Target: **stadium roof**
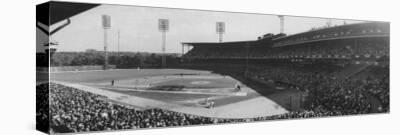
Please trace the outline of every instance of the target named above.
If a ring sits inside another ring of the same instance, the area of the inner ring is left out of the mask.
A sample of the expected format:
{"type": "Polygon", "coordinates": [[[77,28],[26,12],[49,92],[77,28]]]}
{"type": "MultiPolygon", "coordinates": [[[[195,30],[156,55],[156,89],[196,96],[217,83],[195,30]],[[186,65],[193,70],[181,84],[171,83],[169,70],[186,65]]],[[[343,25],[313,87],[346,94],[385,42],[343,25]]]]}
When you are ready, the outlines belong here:
{"type": "Polygon", "coordinates": [[[59,22],[81,13],[98,6],[101,4],[76,3],[66,2],[59,2],[51,1],[49,2],[43,3],[36,6],[36,15],[37,21],[48,26],[59,22]]]}
{"type": "Polygon", "coordinates": [[[218,46],[223,47],[243,47],[247,45],[250,45],[254,47],[275,47],[284,46],[288,44],[299,44],[320,41],[334,40],[343,39],[364,38],[384,37],[388,37],[390,35],[386,32],[389,32],[389,23],[385,22],[361,22],[363,23],[358,23],[343,25],[332,27],[330,27],[308,31],[278,38],[270,40],[262,40],[246,41],[224,42],[220,43],[216,42],[193,42],[181,43],[184,44],[194,46],[205,46],[214,47],[218,46]],[[309,40],[298,42],[289,43],[281,45],[275,45],[275,43],[282,41],[294,39],[300,37],[310,36],[318,34],[322,34],[333,31],[351,28],[362,28],[364,27],[378,27],[382,28],[383,32],[384,33],[361,35],[356,35],[344,36],[328,38],[317,39],[313,40],[309,40]]]}
{"type": "Polygon", "coordinates": [[[383,25],[387,24],[387,22],[372,22],[368,21],[368,22],[355,23],[351,24],[340,25],[336,26],[328,27],[317,29],[312,30],[298,33],[281,37],[274,39],[275,41],[288,39],[294,37],[302,36],[310,33],[321,32],[323,32],[333,30],[346,28],[351,27],[362,27],[364,25],[380,25],[384,24],[383,25]]]}

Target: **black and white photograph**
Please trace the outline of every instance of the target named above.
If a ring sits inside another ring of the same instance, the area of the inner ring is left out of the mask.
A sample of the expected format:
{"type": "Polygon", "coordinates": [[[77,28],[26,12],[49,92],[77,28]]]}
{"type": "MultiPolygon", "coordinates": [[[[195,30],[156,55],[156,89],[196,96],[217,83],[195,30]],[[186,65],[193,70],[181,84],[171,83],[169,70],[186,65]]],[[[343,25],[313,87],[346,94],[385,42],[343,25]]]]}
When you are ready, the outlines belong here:
{"type": "Polygon", "coordinates": [[[36,5],[36,129],[47,134],[106,132],[113,132],[127,130],[196,126],[214,126],[224,124],[306,119],[334,117],[375,115],[386,115],[390,113],[390,22],[380,21],[360,20],[269,14],[230,12],[142,6],[52,1],[36,5]]]}

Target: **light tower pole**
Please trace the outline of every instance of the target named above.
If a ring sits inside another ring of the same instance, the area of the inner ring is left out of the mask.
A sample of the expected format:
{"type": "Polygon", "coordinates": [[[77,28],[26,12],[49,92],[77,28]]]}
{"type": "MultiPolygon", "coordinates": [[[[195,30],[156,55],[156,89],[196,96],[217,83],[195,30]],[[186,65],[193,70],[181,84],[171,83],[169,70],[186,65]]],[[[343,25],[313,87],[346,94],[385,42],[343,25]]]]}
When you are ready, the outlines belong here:
{"type": "Polygon", "coordinates": [[[225,31],[225,23],[223,22],[217,22],[216,25],[216,31],[219,36],[219,42],[222,42],[223,40],[223,35],[225,31]]]}
{"type": "Polygon", "coordinates": [[[331,27],[332,25],[332,19],[328,19],[327,22],[327,27],[331,27]]]}
{"type": "Polygon", "coordinates": [[[280,33],[284,33],[284,16],[282,15],[278,15],[278,16],[280,20],[280,33]]]}
{"type": "Polygon", "coordinates": [[[166,67],[166,55],[165,57],[166,49],[166,33],[169,29],[169,20],[167,19],[159,19],[159,31],[160,31],[162,35],[161,39],[162,37],[162,49],[161,47],[162,51],[162,58],[161,65],[162,67],[166,67]]]}
{"type": "Polygon", "coordinates": [[[166,55],[165,57],[166,53],[166,32],[164,32],[166,31],[162,32],[162,54],[163,52],[162,59],[162,67],[166,67],[166,55]]]}
{"type": "Polygon", "coordinates": [[[118,44],[117,49],[117,60],[116,67],[119,65],[120,61],[120,30],[118,30],[118,42],[117,46],[118,44]]]}
{"type": "Polygon", "coordinates": [[[111,19],[109,15],[102,15],[102,21],[104,32],[104,55],[105,53],[104,57],[105,57],[104,65],[103,69],[106,70],[108,67],[108,54],[107,50],[108,44],[108,31],[111,27],[111,19]]]}

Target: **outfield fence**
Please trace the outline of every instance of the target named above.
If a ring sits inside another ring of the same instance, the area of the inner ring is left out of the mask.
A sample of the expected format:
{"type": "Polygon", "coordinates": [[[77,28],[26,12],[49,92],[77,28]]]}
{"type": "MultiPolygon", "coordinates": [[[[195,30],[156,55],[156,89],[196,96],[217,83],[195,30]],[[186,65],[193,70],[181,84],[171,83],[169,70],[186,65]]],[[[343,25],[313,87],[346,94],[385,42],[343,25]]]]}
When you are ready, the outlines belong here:
{"type": "MultiPolygon", "coordinates": [[[[102,70],[105,68],[101,65],[102,66],[98,65],[89,65],[87,66],[68,66],[52,67],[43,67],[37,68],[37,71],[41,71],[43,72],[47,71],[51,72],[55,72],[72,71],[80,71],[97,70],[102,70]]],[[[114,69],[117,67],[114,65],[108,65],[107,69],[114,69]]]]}

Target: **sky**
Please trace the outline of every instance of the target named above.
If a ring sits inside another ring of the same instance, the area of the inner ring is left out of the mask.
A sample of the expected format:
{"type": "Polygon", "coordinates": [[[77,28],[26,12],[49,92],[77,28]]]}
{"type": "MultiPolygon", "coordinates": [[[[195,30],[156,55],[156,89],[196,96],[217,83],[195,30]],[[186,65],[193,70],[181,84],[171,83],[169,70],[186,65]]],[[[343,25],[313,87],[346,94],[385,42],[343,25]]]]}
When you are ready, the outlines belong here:
{"type": "MultiPolygon", "coordinates": [[[[223,35],[223,42],[250,40],[256,40],[258,36],[261,36],[267,33],[279,33],[280,27],[280,19],[275,15],[269,15],[238,13],[191,10],[161,8],[130,6],[113,5],[101,5],[70,18],[71,24],[51,36],[49,40],[58,42],[57,51],[83,51],[90,49],[103,50],[104,46],[104,30],[102,27],[101,16],[105,14],[111,16],[111,27],[108,31],[108,51],[118,51],[118,30],[120,33],[120,51],[139,52],[161,52],[162,35],[158,28],[158,19],[169,19],[169,30],[166,34],[166,53],[181,53],[182,49],[181,42],[218,42],[219,38],[216,32],[216,22],[225,22],[225,32],[223,35]]],[[[288,16],[285,16],[284,33],[289,34],[294,34],[307,31],[314,27],[321,27],[326,25],[329,19],[288,16]]],[[[46,42],[44,34],[39,31],[37,33],[37,41],[38,47],[46,42]]],[[[342,25],[344,20],[331,19],[332,25],[342,25]]],[[[50,30],[54,29],[66,22],[61,22],[50,26],[50,30]]],[[[359,21],[345,20],[347,24],[361,22],[359,21]]]]}

